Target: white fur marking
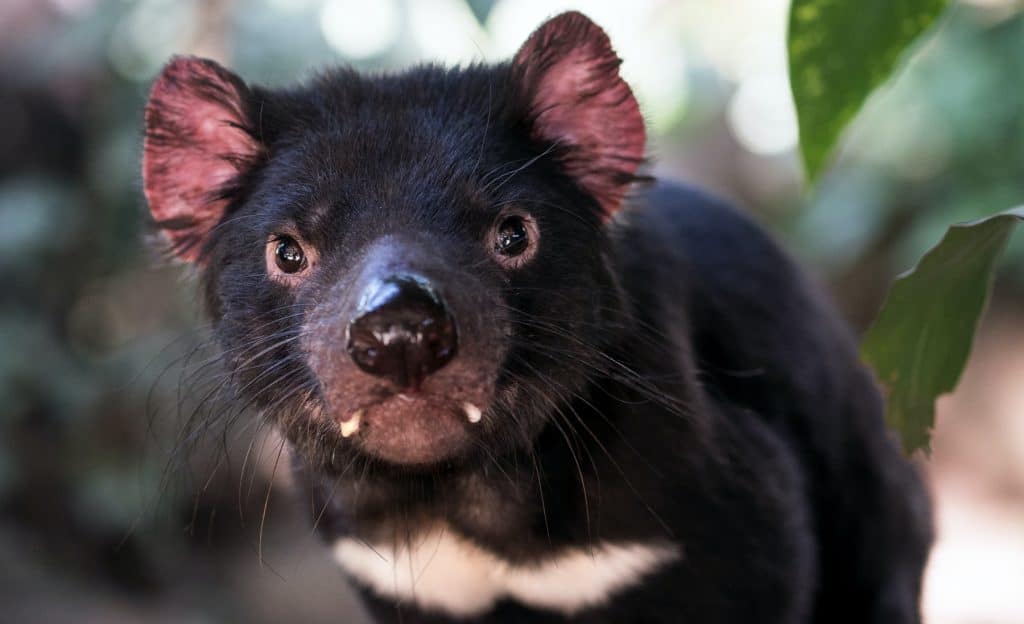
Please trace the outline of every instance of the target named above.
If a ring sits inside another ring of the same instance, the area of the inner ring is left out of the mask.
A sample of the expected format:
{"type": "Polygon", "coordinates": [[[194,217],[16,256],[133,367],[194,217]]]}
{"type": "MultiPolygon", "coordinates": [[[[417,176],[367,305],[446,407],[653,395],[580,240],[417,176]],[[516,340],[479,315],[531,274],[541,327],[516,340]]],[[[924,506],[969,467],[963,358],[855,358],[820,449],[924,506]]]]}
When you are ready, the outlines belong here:
{"type": "Polygon", "coordinates": [[[584,608],[602,604],[616,592],[636,584],[644,577],[680,557],[679,547],[666,543],[598,543],[590,551],[580,548],[567,549],[552,557],[532,565],[511,565],[490,552],[460,537],[448,529],[435,529],[414,539],[410,547],[405,544],[370,547],[356,540],[345,538],[334,542],[335,558],[349,574],[379,594],[458,616],[480,615],[502,598],[512,598],[526,605],[556,611],[570,615],[584,608]]]}

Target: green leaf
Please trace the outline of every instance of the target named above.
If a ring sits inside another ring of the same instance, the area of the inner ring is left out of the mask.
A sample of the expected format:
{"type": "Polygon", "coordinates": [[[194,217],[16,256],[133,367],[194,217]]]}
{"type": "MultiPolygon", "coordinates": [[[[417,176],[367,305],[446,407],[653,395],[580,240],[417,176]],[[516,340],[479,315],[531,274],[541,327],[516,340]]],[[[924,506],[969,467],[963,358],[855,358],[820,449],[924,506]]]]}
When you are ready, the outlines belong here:
{"type": "Polygon", "coordinates": [[[920,448],[929,451],[929,433],[934,421],[934,404],[938,396],[954,389],[966,363],[978,322],[987,302],[996,261],[1002,251],[1015,224],[1024,218],[1024,206],[980,220],[951,226],[941,241],[924,255],[916,267],[896,279],[876,320],[865,336],[861,353],[886,388],[886,417],[888,425],[899,432],[906,452],[911,453],[920,448]]]}
{"type": "Polygon", "coordinates": [[[930,26],[946,6],[948,0],[792,0],[789,18],[788,45],[790,80],[797,112],[801,148],[809,182],[813,181],[820,172],[845,126],[856,114],[869,94],[890,76],[907,46],[930,26]]]}

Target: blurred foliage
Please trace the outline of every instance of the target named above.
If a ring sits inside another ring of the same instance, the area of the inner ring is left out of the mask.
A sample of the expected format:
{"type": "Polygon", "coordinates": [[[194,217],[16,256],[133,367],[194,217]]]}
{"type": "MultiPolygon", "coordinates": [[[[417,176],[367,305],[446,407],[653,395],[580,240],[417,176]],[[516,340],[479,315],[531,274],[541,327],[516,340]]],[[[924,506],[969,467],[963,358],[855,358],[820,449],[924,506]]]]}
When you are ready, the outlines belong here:
{"type": "Polygon", "coordinates": [[[893,285],[878,317],[866,334],[862,347],[866,359],[888,390],[886,405],[886,420],[900,435],[907,454],[921,448],[930,453],[929,438],[933,426],[936,398],[954,389],[966,364],[976,329],[988,300],[995,264],[1017,222],[1024,219],[1024,208],[1019,208],[992,217],[951,227],[939,244],[925,255],[914,269],[899,277],[893,285]]]}
{"type": "Polygon", "coordinates": [[[873,90],[890,76],[907,47],[932,24],[946,6],[946,0],[793,0],[790,10],[788,41],[791,83],[799,122],[800,147],[809,180],[813,181],[818,176],[840,134],[873,90]]]}
{"type": "MultiPolygon", "coordinates": [[[[905,451],[928,450],[937,397],[953,390],[967,362],[977,325],[987,302],[996,262],[1022,212],[1018,211],[952,227],[938,245],[926,254],[915,269],[897,278],[863,344],[864,359],[874,368],[887,393],[886,420],[901,436],[905,451]]],[[[795,0],[791,6],[788,45],[792,85],[800,130],[800,146],[811,184],[821,170],[838,137],[876,87],[890,78],[905,52],[940,15],[946,4],[945,0],[902,0],[898,2],[815,0],[795,0]]]]}
{"type": "MultiPolygon", "coordinates": [[[[943,26],[911,60],[905,72],[875,95],[849,129],[835,166],[823,176],[806,209],[792,211],[783,225],[789,235],[818,266],[834,276],[838,299],[856,326],[865,328],[874,317],[888,285],[888,277],[913,265],[929,247],[937,241],[950,223],[981,218],[1024,201],[1024,91],[1004,88],[1024,75],[1024,22],[1019,11],[992,12],[964,5],[954,5],[944,18],[943,26]]],[[[1004,272],[1006,288],[1019,292],[1024,262],[1024,244],[1012,240],[1004,272]]]]}
{"type": "MultiPolygon", "coordinates": [[[[33,586],[44,588],[23,621],[42,621],[57,584],[83,599],[111,593],[156,602],[178,615],[166,621],[319,621],[296,594],[310,588],[292,585],[287,615],[274,617],[272,593],[231,589],[230,557],[243,557],[246,570],[258,563],[252,544],[270,474],[249,474],[241,497],[239,472],[218,467],[219,448],[197,453],[197,466],[165,474],[178,421],[184,361],[207,341],[188,278],[152,258],[144,243],[147,226],[138,180],[141,114],[148,82],[172,52],[215,56],[254,81],[289,82],[329,63],[348,62],[365,69],[386,70],[434,57],[453,62],[500,55],[564,2],[510,0],[357,2],[348,0],[9,0],[0,5],[0,265],[6,277],[0,307],[0,584],[0,592],[19,592],[22,604],[33,586]],[[369,40],[337,23],[346,19],[370,34],[370,23],[389,24],[393,37],[369,40]]],[[[1015,87],[1024,73],[1024,16],[1012,3],[958,4],[898,79],[870,100],[840,146],[837,160],[807,202],[801,196],[795,124],[785,87],[785,2],[706,0],[678,3],[575,2],[610,30],[650,120],[658,174],[685,178],[727,194],[771,222],[806,261],[830,281],[845,312],[861,328],[874,316],[892,275],[913,263],[951,222],[987,216],[996,208],[1024,203],[1024,90],[1015,87]]],[[[1024,248],[1011,242],[1011,262],[998,285],[1005,298],[1020,297],[1024,248]]],[[[243,455],[251,432],[211,441],[243,455]]],[[[289,505],[271,505],[267,524],[286,523],[289,505]]],[[[335,599],[336,577],[327,576],[329,600],[335,599]]],[[[156,612],[146,612],[137,621],[154,621],[156,612]]],[[[88,620],[80,610],[68,620],[88,620]]]]}

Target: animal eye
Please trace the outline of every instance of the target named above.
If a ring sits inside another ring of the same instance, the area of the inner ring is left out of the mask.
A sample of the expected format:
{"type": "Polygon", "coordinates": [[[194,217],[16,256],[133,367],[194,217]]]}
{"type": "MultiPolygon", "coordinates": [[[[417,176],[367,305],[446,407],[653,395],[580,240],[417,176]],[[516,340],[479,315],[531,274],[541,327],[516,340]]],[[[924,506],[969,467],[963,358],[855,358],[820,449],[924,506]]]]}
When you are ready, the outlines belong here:
{"type": "Polygon", "coordinates": [[[283,272],[288,274],[295,273],[303,269],[307,264],[305,255],[301,247],[296,240],[288,236],[278,237],[275,249],[275,259],[277,267],[283,272]]]}
{"type": "Polygon", "coordinates": [[[541,237],[537,222],[532,215],[525,213],[518,214],[507,214],[498,218],[488,238],[490,250],[495,260],[503,267],[510,270],[515,270],[521,268],[531,261],[537,254],[539,242],[541,237]]]}
{"type": "Polygon", "coordinates": [[[495,242],[495,251],[501,255],[508,257],[513,257],[522,254],[529,247],[529,233],[523,219],[518,216],[509,216],[502,221],[498,227],[495,242]]]}

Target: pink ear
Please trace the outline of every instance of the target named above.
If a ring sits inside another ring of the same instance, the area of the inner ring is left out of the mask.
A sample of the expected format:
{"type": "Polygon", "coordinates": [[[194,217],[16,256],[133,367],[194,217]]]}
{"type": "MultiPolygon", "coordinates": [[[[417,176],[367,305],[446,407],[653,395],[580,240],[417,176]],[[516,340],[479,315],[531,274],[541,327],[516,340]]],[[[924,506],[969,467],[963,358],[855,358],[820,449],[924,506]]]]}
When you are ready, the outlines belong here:
{"type": "Polygon", "coordinates": [[[143,156],[143,177],[144,191],[153,218],[167,235],[176,254],[185,260],[194,261],[198,259],[203,239],[224,215],[233,185],[261,154],[261,147],[251,132],[248,112],[249,92],[239,78],[213,61],[192,57],[176,57],[166,66],[153,86],[145,112],[145,136],[143,156]]]}
{"type": "Polygon", "coordinates": [[[535,138],[543,142],[557,144],[567,147],[564,165],[568,173],[600,203],[606,217],[616,213],[643,157],[646,135],[639,107],[629,87],[619,75],[618,68],[621,63],[604,31],[580,12],[567,12],[550,19],[535,31],[514,57],[513,66],[527,94],[535,138]]]}

